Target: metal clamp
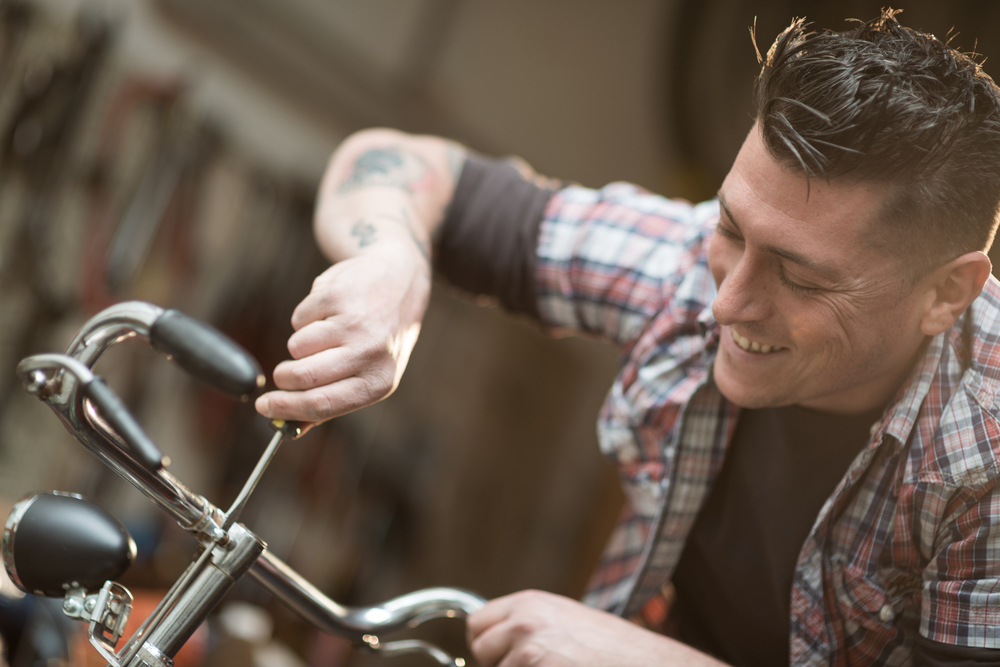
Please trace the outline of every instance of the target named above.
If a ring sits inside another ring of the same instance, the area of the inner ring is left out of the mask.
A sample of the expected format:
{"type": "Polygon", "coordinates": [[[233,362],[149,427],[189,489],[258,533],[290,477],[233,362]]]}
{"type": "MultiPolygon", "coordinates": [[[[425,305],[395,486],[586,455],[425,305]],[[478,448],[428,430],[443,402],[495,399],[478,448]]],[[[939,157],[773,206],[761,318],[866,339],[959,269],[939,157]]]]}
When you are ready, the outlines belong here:
{"type": "Polygon", "coordinates": [[[107,581],[98,593],[87,595],[83,588],[72,588],[68,590],[63,605],[63,612],[67,617],[89,623],[88,636],[90,643],[96,648],[103,658],[116,667],[120,664],[114,649],[124,632],[132,607],[133,597],[129,590],[114,581],[107,581]]]}

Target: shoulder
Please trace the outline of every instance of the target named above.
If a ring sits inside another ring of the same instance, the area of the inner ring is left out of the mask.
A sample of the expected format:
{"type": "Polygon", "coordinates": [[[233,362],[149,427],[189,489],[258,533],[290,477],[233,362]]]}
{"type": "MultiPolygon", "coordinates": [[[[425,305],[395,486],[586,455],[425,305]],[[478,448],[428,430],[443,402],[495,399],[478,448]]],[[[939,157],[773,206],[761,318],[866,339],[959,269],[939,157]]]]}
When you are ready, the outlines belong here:
{"type": "Polygon", "coordinates": [[[556,192],[549,201],[539,234],[538,257],[543,262],[575,262],[579,264],[625,269],[644,279],[659,280],[677,274],[678,270],[700,260],[705,253],[706,244],[718,222],[719,206],[716,200],[695,204],[650,193],[637,186],[626,183],[613,183],[600,189],[571,186],[556,192]]]}

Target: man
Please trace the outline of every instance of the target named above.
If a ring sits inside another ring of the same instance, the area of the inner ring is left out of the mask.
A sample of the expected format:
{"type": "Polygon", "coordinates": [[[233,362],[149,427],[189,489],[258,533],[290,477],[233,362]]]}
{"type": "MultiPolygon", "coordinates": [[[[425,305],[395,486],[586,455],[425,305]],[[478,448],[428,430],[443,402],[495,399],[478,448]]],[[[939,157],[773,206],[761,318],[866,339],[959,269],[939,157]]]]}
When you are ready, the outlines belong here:
{"type": "Polygon", "coordinates": [[[764,60],[758,88],[758,116],[715,201],[695,206],[662,199],[621,183],[599,190],[544,187],[444,140],[379,130],[357,134],[337,149],[324,179],[315,223],[319,245],[334,262],[294,313],[289,360],[275,370],[276,390],[256,405],[264,415],[318,422],[379,400],[397,385],[429,298],[432,242],[436,268],[464,288],[498,296],[506,307],[533,315],[548,327],[601,334],[622,346],[627,358],[599,418],[600,443],[619,466],[629,502],[586,601],[598,609],[552,595],[528,591],[495,600],[469,620],[471,648],[482,665],[740,664],[993,664],[1000,661],[1000,432],[998,419],[1000,290],[985,252],[993,241],[1000,202],[1000,91],[973,61],[931,37],[902,28],[891,10],[848,33],[809,34],[799,20],[782,33],[764,60]],[[674,640],[619,617],[659,622],[666,597],[674,640]]]}

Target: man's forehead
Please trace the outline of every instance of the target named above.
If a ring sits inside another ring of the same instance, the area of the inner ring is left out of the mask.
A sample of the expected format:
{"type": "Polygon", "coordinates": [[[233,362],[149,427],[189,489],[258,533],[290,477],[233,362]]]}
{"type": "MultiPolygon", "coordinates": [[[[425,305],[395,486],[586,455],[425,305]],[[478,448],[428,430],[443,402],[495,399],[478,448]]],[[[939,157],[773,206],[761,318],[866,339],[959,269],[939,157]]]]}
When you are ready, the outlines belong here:
{"type": "Polygon", "coordinates": [[[859,258],[870,258],[875,246],[870,241],[881,214],[888,187],[878,184],[807,178],[800,172],[778,163],[764,148],[755,127],[749,135],[719,193],[725,216],[753,242],[775,255],[797,263],[837,280],[856,270],[859,258]]]}
{"type": "Polygon", "coordinates": [[[792,219],[809,220],[828,218],[833,221],[848,219],[864,222],[870,221],[878,216],[890,186],[879,182],[843,177],[830,180],[816,176],[807,177],[797,166],[780,162],[767,151],[756,123],[748,135],[723,186],[724,190],[735,173],[773,209],[779,210],[792,219]]]}

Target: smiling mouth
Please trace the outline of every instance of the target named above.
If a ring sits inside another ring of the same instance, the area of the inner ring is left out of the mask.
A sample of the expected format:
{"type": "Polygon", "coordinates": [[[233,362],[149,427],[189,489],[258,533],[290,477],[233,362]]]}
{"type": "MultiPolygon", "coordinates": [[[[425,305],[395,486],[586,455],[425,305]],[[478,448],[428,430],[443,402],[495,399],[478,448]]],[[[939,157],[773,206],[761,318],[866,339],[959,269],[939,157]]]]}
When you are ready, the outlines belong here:
{"type": "Polygon", "coordinates": [[[762,344],[747,338],[739,334],[731,327],[730,329],[733,339],[740,348],[746,351],[754,353],[765,354],[786,350],[788,348],[762,344]]]}

